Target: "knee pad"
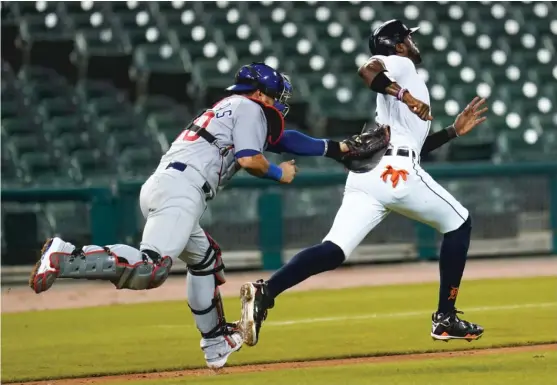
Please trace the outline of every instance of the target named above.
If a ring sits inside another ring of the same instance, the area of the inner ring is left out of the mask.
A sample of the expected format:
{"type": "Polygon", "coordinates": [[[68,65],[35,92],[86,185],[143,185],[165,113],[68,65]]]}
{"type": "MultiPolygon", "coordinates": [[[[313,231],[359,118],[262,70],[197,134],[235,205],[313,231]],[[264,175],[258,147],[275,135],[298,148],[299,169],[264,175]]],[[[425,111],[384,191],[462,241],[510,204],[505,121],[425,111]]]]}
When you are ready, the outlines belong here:
{"type": "Polygon", "coordinates": [[[93,247],[87,247],[85,252],[82,248],[75,249],[71,255],[61,255],[56,262],[60,272],[58,277],[65,278],[100,280],[107,280],[113,283],[119,289],[144,290],[159,287],[167,278],[172,265],[172,260],[168,257],[149,258],[147,254],[143,252],[140,257],[135,255],[133,261],[119,256],[112,252],[109,247],[93,247]]]}
{"type": "Polygon", "coordinates": [[[224,271],[225,266],[222,260],[222,252],[220,247],[216,241],[207,233],[205,233],[209,242],[209,246],[203,258],[199,263],[188,265],[188,273],[197,276],[204,276],[213,275],[215,278],[215,285],[220,286],[226,282],[224,271]]]}
{"type": "Polygon", "coordinates": [[[217,312],[217,323],[212,329],[207,332],[201,332],[203,338],[214,338],[220,335],[224,332],[226,325],[222,300],[220,293],[219,286],[226,282],[224,274],[224,270],[225,266],[222,260],[222,254],[220,246],[206,233],[209,242],[209,246],[201,262],[192,265],[188,265],[188,274],[197,277],[205,277],[209,280],[213,280],[214,284],[213,289],[213,297],[210,306],[205,309],[195,309],[188,305],[194,316],[202,316],[208,314],[214,310],[217,312]]]}

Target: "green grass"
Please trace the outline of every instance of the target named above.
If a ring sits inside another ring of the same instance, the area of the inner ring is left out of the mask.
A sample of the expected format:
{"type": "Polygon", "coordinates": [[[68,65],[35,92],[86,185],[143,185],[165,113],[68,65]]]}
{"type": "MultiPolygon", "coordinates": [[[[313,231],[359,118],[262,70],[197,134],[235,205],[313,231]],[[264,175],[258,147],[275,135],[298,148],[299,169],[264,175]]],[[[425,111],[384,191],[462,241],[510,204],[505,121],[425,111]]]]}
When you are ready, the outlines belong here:
{"type": "Polygon", "coordinates": [[[411,361],[349,365],[299,369],[279,370],[197,377],[188,377],[176,379],[142,381],[110,382],[110,385],[152,385],[156,384],[167,385],[274,385],[339,385],[343,384],[358,385],[428,385],[435,384],[468,385],[511,385],[556,384],[555,369],[557,365],[557,351],[548,351],[511,353],[503,356],[495,354],[482,356],[460,357],[445,359],[428,359],[411,361]]]}
{"type": "MultiPolygon", "coordinates": [[[[544,278],[467,281],[462,285],[458,305],[466,312],[465,317],[486,327],[486,334],[482,340],[471,343],[456,341],[449,343],[433,342],[429,336],[431,311],[436,307],[437,284],[374,287],[344,290],[317,291],[287,294],[279,298],[262,331],[261,340],[257,347],[244,349],[229,360],[229,365],[262,362],[355,356],[458,349],[557,341],[557,278],[544,278]],[[325,317],[333,317],[327,320],[279,325],[280,322],[325,317]],[[474,309],[480,307],[499,307],[494,309],[474,309]]],[[[205,366],[199,346],[199,336],[185,300],[183,301],[10,314],[2,314],[2,381],[12,381],[177,369],[205,366]]],[[[240,306],[236,297],[224,300],[228,319],[238,318],[240,306]]]]}

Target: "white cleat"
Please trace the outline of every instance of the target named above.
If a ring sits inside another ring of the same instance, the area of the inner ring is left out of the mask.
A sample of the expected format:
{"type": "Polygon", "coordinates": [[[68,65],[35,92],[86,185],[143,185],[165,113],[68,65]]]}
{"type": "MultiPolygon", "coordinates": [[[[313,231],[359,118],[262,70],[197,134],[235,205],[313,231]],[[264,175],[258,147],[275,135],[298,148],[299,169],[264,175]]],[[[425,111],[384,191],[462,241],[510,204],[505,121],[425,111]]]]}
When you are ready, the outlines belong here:
{"type": "Polygon", "coordinates": [[[56,237],[47,240],[41,251],[41,258],[36,264],[31,273],[29,281],[29,286],[38,294],[47,290],[51,287],[58,276],[60,267],[58,256],[61,255],[70,255],[75,250],[75,246],[62,240],[61,238],[56,237]]]}
{"type": "Polygon", "coordinates": [[[224,367],[230,355],[235,352],[241,349],[243,342],[242,334],[238,331],[235,331],[230,334],[223,335],[213,338],[206,339],[202,337],[200,345],[204,353],[207,365],[210,369],[217,370],[224,367]]]}

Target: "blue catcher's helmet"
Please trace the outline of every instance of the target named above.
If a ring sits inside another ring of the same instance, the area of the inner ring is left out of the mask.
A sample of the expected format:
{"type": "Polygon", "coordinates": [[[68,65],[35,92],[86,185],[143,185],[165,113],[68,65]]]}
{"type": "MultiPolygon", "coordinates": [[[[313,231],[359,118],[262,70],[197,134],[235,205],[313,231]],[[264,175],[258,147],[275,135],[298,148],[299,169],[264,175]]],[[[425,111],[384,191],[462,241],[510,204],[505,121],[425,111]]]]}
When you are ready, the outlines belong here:
{"type": "Polygon", "coordinates": [[[289,107],[287,103],[288,99],[292,96],[292,85],[285,75],[277,71],[271,67],[263,63],[255,62],[248,65],[242,66],[235,75],[235,84],[225,89],[228,91],[237,91],[242,92],[259,90],[264,94],[274,99],[274,107],[278,109],[284,117],[288,113],[289,107]]]}

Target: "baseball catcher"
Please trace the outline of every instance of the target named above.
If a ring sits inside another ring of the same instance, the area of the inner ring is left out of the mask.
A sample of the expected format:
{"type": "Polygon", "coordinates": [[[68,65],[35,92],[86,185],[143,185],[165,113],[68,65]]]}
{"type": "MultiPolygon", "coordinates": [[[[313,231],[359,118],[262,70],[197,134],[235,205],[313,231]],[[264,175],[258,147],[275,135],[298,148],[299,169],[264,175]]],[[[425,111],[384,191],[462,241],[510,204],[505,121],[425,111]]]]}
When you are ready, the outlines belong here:
{"type": "Polygon", "coordinates": [[[224,366],[229,356],[242,347],[242,337],[235,323],[226,322],[219,287],[226,282],[221,248],[215,240],[201,228],[199,221],[209,203],[237,172],[242,168],[255,177],[270,179],[282,184],[292,183],[298,169],[292,160],[276,165],[268,161],[263,153],[267,151],[309,156],[324,156],[343,162],[371,155],[375,147],[366,145],[367,137],[349,139],[345,142],[314,138],[292,130],[284,130],[284,117],[289,111],[288,101],[292,93],[292,85],[285,75],[262,63],[253,63],[241,67],[236,75],[234,84],[227,89],[231,94],[202,112],[181,131],[141,189],[139,203],[146,222],[139,247],[121,244],[76,246],[57,237],[48,240],[43,247],[40,259],[31,273],[29,285],[37,293],[45,292],[60,278],[99,280],[109,281],[118,289],[141,290],[154,289],[164,284],[176,259],[184,261],[188,267],[187,291],[188,303],[201,336],[201,345],[208,367],[216,369],[224,366]]]}

